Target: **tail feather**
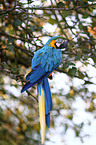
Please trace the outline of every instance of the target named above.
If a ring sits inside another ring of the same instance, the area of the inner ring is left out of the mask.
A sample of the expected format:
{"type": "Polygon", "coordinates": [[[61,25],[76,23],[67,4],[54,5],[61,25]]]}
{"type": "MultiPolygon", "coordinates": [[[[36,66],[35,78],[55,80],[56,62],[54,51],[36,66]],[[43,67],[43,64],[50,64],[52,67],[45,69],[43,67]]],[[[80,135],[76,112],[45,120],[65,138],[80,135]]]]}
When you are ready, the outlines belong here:
{"type": "Polygon", "coordinates": [[[48,79],[46,77],[43,82],[43,87],[45,95],[45,106],[46,114],[48,114],[52,109],[52,98],[50,89],[48,79]]]}
{"type": "Polygon", "coordinates": [[[49,129],[50,126],[50,114],[49,112],[46,116],[46,124],[49,129]]]}
{"type": "Polygon", "coordinates": [[[52,109],[52,98],[50,89],[49,85],[48,80],[46,77],[43,81],[44,82],[42,82],[37,85],[37,89],[39,97],[39,110],[40,120],[41,134],[41,142],[43,145],[45,138],[45,127],[47,124],[48,129],[50,126],[50,112],[52,109]],[[46,124],[45,123],[46,121],[46,124]]]}
{"type": "Polygon", "coordinates": [[[46,127],[45,122],[45,103],[44,92],[42,88],[43,87],[39,85],[39,90],[38,88],[39,92],[39,110],[40,120],[41,134],[41,142],[43,145],[45,138],[45,125],[46,127]],[[40,90],[40,86],[41,88],[41,93],[40,90]]]}
{"type": "Polygon", "coordinates": [[[49,85],[48,80],[46,77],[43,82],[43,86],[45,98],[45,108],[46,120],[46,124],[49,129],[50,126],[50,112],[52,109],[52,98],[50,89],[49,85]]]}

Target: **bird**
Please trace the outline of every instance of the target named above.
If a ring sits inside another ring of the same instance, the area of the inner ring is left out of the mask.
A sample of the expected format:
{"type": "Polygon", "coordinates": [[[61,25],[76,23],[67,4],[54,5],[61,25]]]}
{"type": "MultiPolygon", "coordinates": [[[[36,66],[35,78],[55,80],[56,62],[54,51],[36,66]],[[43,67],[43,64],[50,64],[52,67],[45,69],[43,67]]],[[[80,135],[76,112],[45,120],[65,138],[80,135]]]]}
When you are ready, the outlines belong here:
{"type": "Polygon", "coordinates": [[[40,119],[41,137],[41,143],[43,144],[45,140],[45,131],[46,125],[49,129],[50,125],[50,112],[52,109],[52,97],[50,88],[48,80],[48,76],[50,78],[52,76],[52,72],[57,69],[61,61],[62,55],[62,50],[63,48],[67,48],[67,41],[65,41],[65,38],[61,36],[52,36],[42,48],[36,51],[32,59],[31,71],[27,74],[26,79],[27,82],[23,87],[21,91],[21,93],[25,91],[31,87],[37,84],[37,90],[39,101],[39,113],[40,119]],[[56,41],[57,39],[61,39],[62,41],[61,45],[59,47],[56,45],[56,41]]]}

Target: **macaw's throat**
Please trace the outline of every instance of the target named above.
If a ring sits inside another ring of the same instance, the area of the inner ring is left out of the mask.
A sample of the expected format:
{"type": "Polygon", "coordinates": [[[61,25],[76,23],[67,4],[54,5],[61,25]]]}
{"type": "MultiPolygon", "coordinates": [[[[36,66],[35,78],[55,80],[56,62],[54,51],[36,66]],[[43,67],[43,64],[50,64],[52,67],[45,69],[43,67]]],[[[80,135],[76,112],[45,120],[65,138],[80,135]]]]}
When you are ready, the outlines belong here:
{"type": "Polygon", "coordinates": [[[56,40],[52,40],[50,43],[50,46],[55,48],[56,50],[55,42],[56,44],[56,40]]]}

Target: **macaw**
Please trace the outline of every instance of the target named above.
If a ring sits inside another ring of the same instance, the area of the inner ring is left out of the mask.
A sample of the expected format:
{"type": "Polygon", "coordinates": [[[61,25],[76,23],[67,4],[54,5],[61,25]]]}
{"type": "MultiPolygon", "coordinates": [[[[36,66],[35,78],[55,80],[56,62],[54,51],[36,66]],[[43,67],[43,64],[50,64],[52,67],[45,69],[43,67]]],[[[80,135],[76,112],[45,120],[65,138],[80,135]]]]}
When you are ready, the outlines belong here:
{"type": "Polygon", "coordinates": [[[31,71],[26,77],[27,82],[28,81],[23,87],[21,91],[22,92],[23,92],[34,85],[37,84],[37,90],[39,98],[39,114],[40,118],[41,136],[41,142],[43,145],[45,138],[45,130],[46,124],[49,129],[50,125],[50,112],[52,109],[52,98],[50,89],[47,76],[50,76],[53,71],[57,69],[61,61],[62,55],[62,50],[60,49],[67,47],[67,42],[63,42],[59,47],[57,47],[56,42],[57,39],[64,39],[64,38],[59,36],[55,36],[51,38],[50,38],[44,46],[44,47],[36,51],[32,60],[31,71]]]}

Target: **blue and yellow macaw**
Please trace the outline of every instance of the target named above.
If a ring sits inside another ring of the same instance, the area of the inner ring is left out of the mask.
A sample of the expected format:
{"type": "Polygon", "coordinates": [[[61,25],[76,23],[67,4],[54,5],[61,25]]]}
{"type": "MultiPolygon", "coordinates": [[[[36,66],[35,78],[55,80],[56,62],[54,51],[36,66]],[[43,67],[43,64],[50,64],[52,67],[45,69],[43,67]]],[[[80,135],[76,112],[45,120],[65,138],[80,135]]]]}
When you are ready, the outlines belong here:
{"type": "Polygon", "coordinates": [[[56,40],[60,38],[60,39],[64,39],[64,38],[59,36],[55,36],[51,38],[47,41],[47,42],[42,49],[37,50],[32,60],[31,71],[26,77],[27,82],[28,81],[23,87],[21,91],[22,92],[23,92],[34,85],[37,84],[37,88],[39,99],[39,113],[40,117],[41,135],[41,141],[43,145],[45,138],[45,130],[46,124],[49,129],[50,125],[50,112],[52,109],[52,98],[50,89],[48,81],[48,78],[47,78],[53,71],[57,69],[60,63],[62,57],[62,53],[61,48],[65,48],[66,46],[65,42],[63,42],[58,48],[56,45],[56,40]]]}

